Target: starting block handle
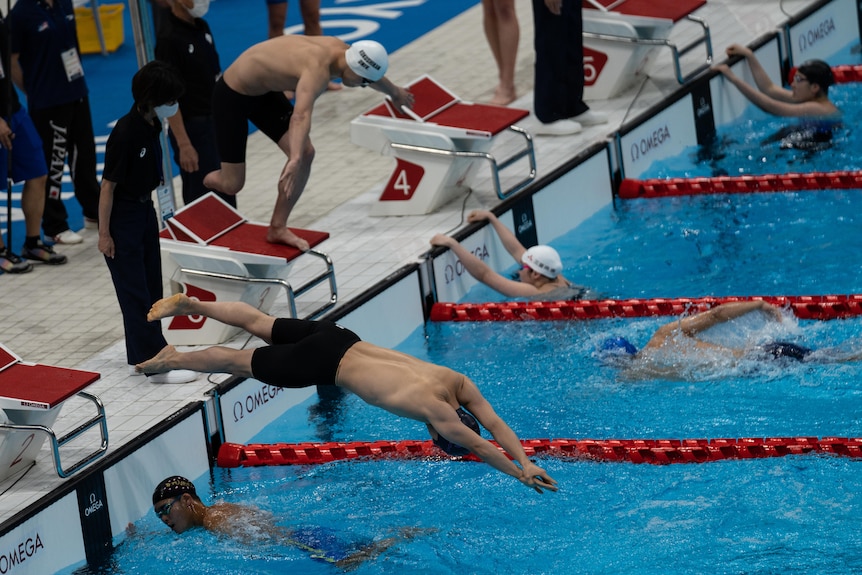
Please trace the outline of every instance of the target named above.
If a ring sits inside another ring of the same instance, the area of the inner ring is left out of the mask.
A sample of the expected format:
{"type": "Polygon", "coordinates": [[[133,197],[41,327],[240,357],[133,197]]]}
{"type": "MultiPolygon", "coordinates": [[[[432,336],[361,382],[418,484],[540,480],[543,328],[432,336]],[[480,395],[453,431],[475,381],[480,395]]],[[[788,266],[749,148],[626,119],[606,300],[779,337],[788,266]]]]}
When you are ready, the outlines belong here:
{"type": "Polygon", "coordinates": [[[331,259],[327,254],[314,250],[309,250],[304,253],[319,258],[324,262],[325,270],[295,290],[288,281],[278,278],[258,278],[186,268],[179,268],[176,273],[247,283],[253,283],[279,285],[284,288],[287,296],[291,317],[297,318],[296,298],[325,281],[329,281],[330,300],[312,311],[306,318],[314,319],[337,304],[337,288],[333,263],[331,259]]]}
{"type": "Polygon", "coordinates": [[[52,428],[42,425],[28,424],[0,423],[0,429],[8,429],[18,431],[38,431],[46,434],[51,442],[56,471],[59,477],[67,478],[104,455],[108,448],[108,431],[104,405],[97,396],[80,390],[77,395],[92,402],[96,406],[97,412],[96,416],[85,422],[59,439],[52,428]],[[63,467],[60,451],[60,447],[71,441],[96,425],[100,425],[100,432],[101,440],[99,448],[84,457],[67,468],[63,467]]]}
{"type": "Polygon", "coordinates": [[[602,33],[584,32],[583,37],[588,38],[616,42],[669,48],[673,54],[673,61],[676,78],[679,84],[683,84],[711,67],[713,59],[713,52],[709,25],[704,19],[687,14],[686,19],[701,26],[704,35],[697,38],[687,45],[680,47],[667,39],[641,38],[602,33]],[[681,57],[702,44],[705,46],[706,57],[704,63],[699,65],[687,75],[683,76],[680,61],[681,57]]]}
{"type": "Polygon", "coordinates": [[[532,136],[525,130],[512,124],[509,129],[520,135],[525,141],[524,147],[500,162],[490,153],[469,151],[451,150],[391,142],[390,147],[397,149],[452,157],[480,159],[488,161],[491,171],[494,188],[498,198],[505,199],[522,189],[536,178],[536,163],[532,136]],[[500,183],[499,172],[523,157],[527,157],[530,164],[530,170],[527,175],[513,187],[503,191],[500,183]]]}

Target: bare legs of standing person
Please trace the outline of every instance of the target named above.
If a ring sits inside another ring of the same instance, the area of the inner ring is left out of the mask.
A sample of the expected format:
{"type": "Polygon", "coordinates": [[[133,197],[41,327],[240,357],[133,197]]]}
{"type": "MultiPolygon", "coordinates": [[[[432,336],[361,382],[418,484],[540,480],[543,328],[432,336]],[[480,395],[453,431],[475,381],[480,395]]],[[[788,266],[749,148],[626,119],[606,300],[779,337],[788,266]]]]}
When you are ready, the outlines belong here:
{"type": "Polygon", "coordinates": [[[515,69],[519,39],[519,25],[515,8],[514,0],[482,0],[483,12],[483,25],[485,34],[498,68],[499,76],[499,83],[490,102],[495,105],[507,105],[516,99],[515,78],[515,69]]]}

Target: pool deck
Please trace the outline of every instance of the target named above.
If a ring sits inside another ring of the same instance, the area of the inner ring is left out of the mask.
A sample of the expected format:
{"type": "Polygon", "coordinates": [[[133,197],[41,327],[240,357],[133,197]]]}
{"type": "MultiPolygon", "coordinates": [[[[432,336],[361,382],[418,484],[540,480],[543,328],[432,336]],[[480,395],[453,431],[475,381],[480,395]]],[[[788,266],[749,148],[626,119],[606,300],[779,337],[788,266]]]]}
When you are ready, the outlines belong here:
{"type": "MultiPolygon", "coordinates": [[[[112,451],[132,440],[190,402],[200,400],[212,386],[205,375],[185,385],[155,385],[140,376],[130,376],[126,365],[122,323],[116,298],[103,258],[96,248],[96,230],[83,230],[84,243],[61,248],[69,258],[69,264],[53,268],[42,266],[25,276],[0,275],[2,343],[26,361],[99,372],[102,377],[87,389],[105,402],[112,451]]],[[[425,216],[371,217],[368,211],[389,176],[393,160],[350,143],[349,122],[382,99],[376,91],[358,89],[323,95],[315,107],[312,134],[317,156],[307,188],[290,219],[291,226],[329,232],[332,236],[318,247],[334,260],[341,306],[389,274],[423,257],[435,232],[451,233],[463,226],[462,197],[425,216]]],[[[483,34],[481,5],[476,6],[391,55],[389,77],[397,83],[406,83],[427,73],[466,101],[487,102],[496,84],[496,69],[483,34]],[[473,57],[438,58],[457,44],[461,53],[473,57]]],[[[659,51],[644,83],[613,99],[589,102],[592,109],[609,114],[609,124],[588,128],[575,136],[534,138],[539,179],[594,143],[605,141],[625,120],[635,117],[678,89],[669,50],[659,51]]],[[[724,47],[735,42],[746,44],[775,29],[791,16],[816,3],[808,0],[756,2],[741,0],[711,0],[695,14],[709,22],[716,60],[724,60],[724,47]]],[[[238,196],[240,210],[249,220],[267,222],[275,199],[275,184],[285,161],[280,151],[259,132],[248,140],[248,182],[238,196]]],[[[0,521],[5,521],[64,482],[55,474],[50,450],[43,446],[34,468],[0,481],[0,521]]],[[[520,97],[512,107],[532,108],[533,29],[530,2],[517,2],[521,31],[516,77],[520,97]]],[[[499,203],[486,170],[482,169],[463,210],[490,209],[499,203]]],[[[67,401],[55,428],[61,434],[92,413],[89,404],[75,398],[67,401]]],[[[692,24],[679,23],[670,38],[682,46],[696,29],[692,24]]],[[[273,314],[287,314],[286,298],[277,300],[273,314]]],[[[696,50],[682,60],[684,67],[703,52],[696,50]]],[[[530,131],[534,117],[518,124],[530,131]]],[[[245,344],[245,338],[237,338],[236,345],[245,344]]],[[[73,450],[66,456],[73,460],[77,452],[73,450]]]]}

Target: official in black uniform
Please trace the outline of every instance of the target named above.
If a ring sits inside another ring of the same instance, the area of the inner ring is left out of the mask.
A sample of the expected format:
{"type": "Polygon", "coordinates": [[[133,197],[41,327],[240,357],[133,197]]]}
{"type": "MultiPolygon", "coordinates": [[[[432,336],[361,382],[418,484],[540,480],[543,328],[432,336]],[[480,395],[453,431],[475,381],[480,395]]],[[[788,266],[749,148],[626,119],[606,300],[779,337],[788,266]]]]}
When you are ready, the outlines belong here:
{"type": "MultiPolygon", "coordinates": [[[[169,135],[175,161],[180,167],[183,200],[186,205],[209,192],[202,182],[207,173],[220,169],[220,161],[215,137],[211,106],[213,89],[217,80],[221,75],[220,61],[209,25],[202,17],[206,12],[208,4],[186,0],[171,0],[171,11],[160,29],[155,49],[156,59],[172,64],[180,74],[184,82],[186,90],[179,100],[179,109],[177,114],[169,119],[169,135]]],[[[236,196],[218,193],[216,194],[236,208],[236,196]]]]}
{"type": "Polygon", "coordinates": [[[99,207],[99,250],[103,253],[111,274],[123,318],[128,364],[136,364],[150,357],[167,345],[159,323],[149,323],[146,316],[151,305],[163,296],[158,222],[152,199],[152,191],[163,182],[162,155],[160,136],[163,120],[177,112],[177,100],[183,92],[183,84],[175,70],[165,62],[153,61],[141,68],[132,79],[132,92],[135,102],[130,112],[118,120],[107,141],[99,207]]]}

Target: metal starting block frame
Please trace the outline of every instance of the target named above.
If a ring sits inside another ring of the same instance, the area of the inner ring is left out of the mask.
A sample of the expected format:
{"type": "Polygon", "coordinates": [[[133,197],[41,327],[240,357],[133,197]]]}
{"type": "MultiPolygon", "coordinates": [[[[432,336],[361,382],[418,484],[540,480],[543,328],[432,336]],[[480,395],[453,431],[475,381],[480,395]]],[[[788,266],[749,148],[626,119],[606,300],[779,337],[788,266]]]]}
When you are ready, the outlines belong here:
{"type": "Polygon", "coordinates": [[[525,130],[513,124],[530,115],[528,110],[464,102],[428,75],[424,75],[406,86],[416,99],[413,109],[397,110],[389,99],[351,121],[351,142],[396,159],[396,165],[378,201],[372,208],[371,215],[421,215],[429,213],[470,188],[469,183],[481,161],[487,162],[491,171],[493,187],[498,197],[503,200],[524,188],[536,178],[536,164],[532,136],[525,130]],[[499,161],[490,151],[496,137],[503,132],[513,132],[523,140],[522,145],[509,157],[499,161]],[[517,183],[505,190],[501,187],[500,172],[523,158],[528,158],[529,170],[517,183]]]}
{"type": "MultiPolygon", "coordinates": [[[[304,253],[290,246],[266,242],[267,226],[247,221],[240,213],[217,196],[211,193],[187,205],[166,221],[166,228],[160,232],[163,274],[170,277],[173,293],[182,293],[202,301],[244,301],[266,313],[270,310],[278,294],[278,288],[284,288],[292,317],[297,317],[297,299],[317,286],[328,282],[328,300],[310,312],[309,318],[316,318],[337,303],[337,288],[333,263],[328,254],[312,249],[304,253]],[[287,279],[296,260],[304,255],[318,259],[325,269],[295,288],[287,279]]],[[[203,345],[224,343],[240,330],[208,318],[193,316],[178,316],[161,320],[167,342],[176,345],[203,345]]],[[[329,238],[327,233],[291,228],[291,230],[314,246],[329,238]]]]}
{"type": "Polygon", "coordinates": [[[98,373],[25,362],[4,346],[0,344],[0,441],[0,479],[4,479],[34,462],[46,438],[50,441],[55,468],[59,477],[67,478],[104,455],[108,448],[108,432],[105,409],[99,397],[82,390],[101,377],[98,373]],[[59,438],[52,427],[59,415],[64,402],[74,395],[92,402],[97,414],[59,438]],[[99,426],[101,440],[99,446],[69,466],[64,466],[60,452],[61,448],[95,426],[99,426]]]}

